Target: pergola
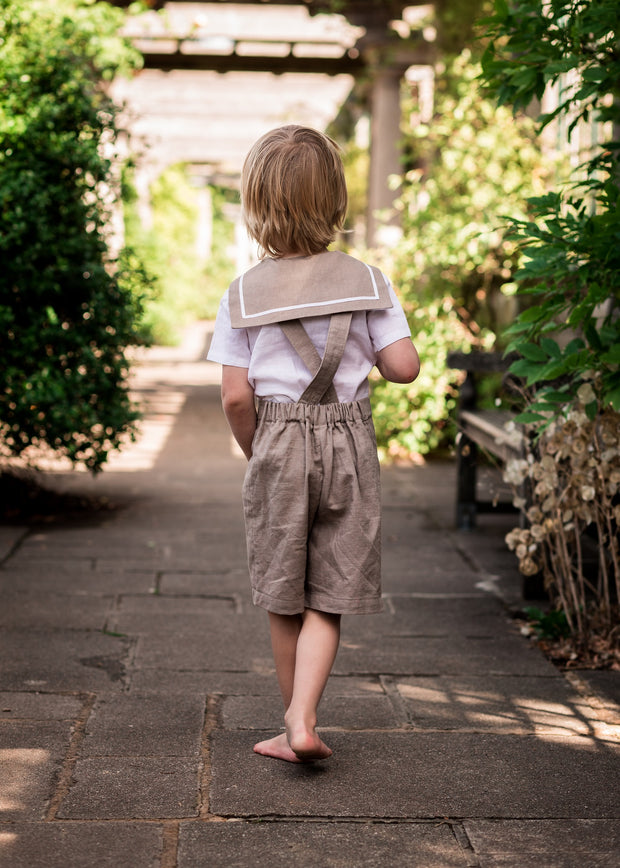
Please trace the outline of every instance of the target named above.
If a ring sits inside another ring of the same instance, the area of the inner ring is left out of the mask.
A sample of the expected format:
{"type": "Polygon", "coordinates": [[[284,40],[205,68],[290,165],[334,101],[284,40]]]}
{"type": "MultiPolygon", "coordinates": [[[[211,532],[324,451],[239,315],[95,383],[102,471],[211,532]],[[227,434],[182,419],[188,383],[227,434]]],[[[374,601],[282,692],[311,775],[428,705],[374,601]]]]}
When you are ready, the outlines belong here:
{"type": "MultiPolygon", "coordinates": [[[[282,82],[295,75],[340,77],[347,76],[367,94],[370,125],[370,168],[368,186],[367,242],[371,245],[379,240],[377,214],[390,212],[395,195],[388,178],[400,173],[400,88],[402,77],[409,68],[429,67],[433,58],[433,47],[422,28],[411,29],[403,18],[403,10],[429,6],[420,0],[345,0],[337,4],[324,0],[199,0],[191,4],[183,0],[151,0],[148,5],[154,10],[167,9],[171,19],[179,9],[191,7],[196,14],[194,26],[184,32],[153,28],[140,30],[133,24],[128,31],[144,58],[144,69],[170,72],[234,74],[250,73],[280,76],[282,82]],[[245,8],[246,19],[255,8],[257,21],[262,7],[301,7],[308,20],[322,13],[338,12],[349,25],[347,34],[337,28],[332,35],[323,33],[317,38],[309,26],[289,37],[279,33],[265,34],[260,27],[246,27],[244,33],[217,34],[207,25],[201,25],[201,11],[245,8]]],[[[117,6],[128,6],[131,0],[112,0],[117,6]]],[[[244,96],[251,101],[251,91],[244,96]]],[[[231,125],[234,110],[231,104],[231,125]]]]}

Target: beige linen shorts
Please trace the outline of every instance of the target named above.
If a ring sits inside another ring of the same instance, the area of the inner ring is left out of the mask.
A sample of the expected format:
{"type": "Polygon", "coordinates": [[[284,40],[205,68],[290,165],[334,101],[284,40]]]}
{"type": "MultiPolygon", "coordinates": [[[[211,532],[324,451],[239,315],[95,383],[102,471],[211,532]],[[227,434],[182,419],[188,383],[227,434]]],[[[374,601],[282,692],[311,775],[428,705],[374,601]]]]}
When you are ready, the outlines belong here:
{"type": "Polygon", "coordinates": [[[379,465],[369,399],[351,403],[320,404],[259,402],[257,430],[243,488],[243,499],[253,603],[274,613],[292,615],[309,608],[331,613],[366,614],[381,612],[381,514],[379,465]]]}

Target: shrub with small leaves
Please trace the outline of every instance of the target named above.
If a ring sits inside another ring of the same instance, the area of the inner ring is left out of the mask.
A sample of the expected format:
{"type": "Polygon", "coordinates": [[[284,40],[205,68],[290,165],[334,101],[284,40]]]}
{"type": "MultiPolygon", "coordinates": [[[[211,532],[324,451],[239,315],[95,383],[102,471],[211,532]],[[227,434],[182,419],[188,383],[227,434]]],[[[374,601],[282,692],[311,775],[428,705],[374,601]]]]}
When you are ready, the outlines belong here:
{"type": "Polygon", "coordinates": [[[3,388],[0,397],[0,455],[28,458],[33,448],[47,448],[96,472],[113,450],[132,432],[137,415],[128,395],[125,347],[138,339],[136,328],[140,307],[139,275],[126,273],[132,259],[110,262],[107,244],[107,227],[113,178],[111,160],[116,133],[115,108],[107,96],[101,79],[111,78],[120,66],[137,62],[136,56],[117,36],[122,13],[107,4],[63,1],[51,4],[34,0],[0,0],[0,337],[3,388]]]}

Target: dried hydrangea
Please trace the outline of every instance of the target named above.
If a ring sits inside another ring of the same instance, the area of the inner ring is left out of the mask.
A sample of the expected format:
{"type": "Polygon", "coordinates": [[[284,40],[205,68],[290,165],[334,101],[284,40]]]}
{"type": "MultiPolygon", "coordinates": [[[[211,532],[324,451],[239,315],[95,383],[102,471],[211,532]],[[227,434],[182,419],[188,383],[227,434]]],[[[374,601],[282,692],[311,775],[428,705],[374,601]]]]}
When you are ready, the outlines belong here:
{"type": "Polygon", "coordinates": [[[529,526],[515,529],[506,536],[506,543],[518,558],[520,572],[529,576],[543,570],[547,584],[556,590],[563,605],[579,618],[586,605],[586,585],[581,537],[586,527],[592,528],[590,535],[597,539],[599,550],[599,569],[598,588],[603,601],[599,604],[609,606],[614,594],[620,596],[618,525],[620,520],[620,414],[610,408],[600,409],[593,420],[586,412],[596,400],[596,377],[578,389],[579,401],[565,418],[557,417],[530,445],[526,455],[507,463],[503,479],[515,489],[514,503],[525,513],[529,526]],[[529,499],[524,499],[524,483],[529,499]]]}

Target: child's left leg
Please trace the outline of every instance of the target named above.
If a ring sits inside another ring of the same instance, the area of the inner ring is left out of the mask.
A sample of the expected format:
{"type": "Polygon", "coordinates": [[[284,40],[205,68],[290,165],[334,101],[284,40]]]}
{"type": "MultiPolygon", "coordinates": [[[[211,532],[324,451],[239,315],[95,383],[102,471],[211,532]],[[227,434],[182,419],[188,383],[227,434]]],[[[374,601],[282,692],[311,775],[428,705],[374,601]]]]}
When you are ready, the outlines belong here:
{"type": "Polygon", "coordinates": [[[290,616],[270,614],[272,645],[278,680],[286,711],[285,717],[286,733],[255,745],[254,750],[258,753],[293,762],[326,758],[333,752],[322,741],[316,732],[317,709],[337,653],[340,634],[340,615],[306,609],[302,615],[290,616]]]}

